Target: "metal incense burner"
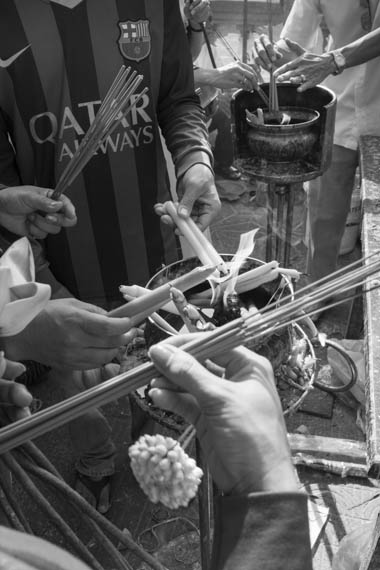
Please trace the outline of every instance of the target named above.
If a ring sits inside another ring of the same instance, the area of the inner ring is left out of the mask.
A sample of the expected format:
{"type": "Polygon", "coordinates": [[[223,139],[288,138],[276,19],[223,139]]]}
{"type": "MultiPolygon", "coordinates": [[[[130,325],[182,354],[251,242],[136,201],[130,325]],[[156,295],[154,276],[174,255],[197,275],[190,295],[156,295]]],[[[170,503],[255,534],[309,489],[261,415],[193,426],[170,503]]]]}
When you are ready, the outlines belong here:
{"type": "MultiPolygon", "coordinates": [[[[301,183],[321,176],[330,165],[333,141],[336,106],[336,97],[332,91],[319,85],[300,94],[297,90],[297,86],[290,84],[277,85],[280,112],[290,115],[290,124],[279,124],[278,120],[272,120],[268,109],[263,109],[264,124],[251,124],[247,121],[246,110],[252,113],[257,113],[257,109],[263,107],[262,99],[257,93],[240,90],[235,93],[231,100],[232,116],[232,128],[236,157],[244,161],[244,168],[251,176],[268,183],[268,206],[266,260],[276,259],[286,267],[289,266],[295,194],[301,183]],[[275,240],[273,229],[275,208],[277,212],[275,240]]],[[[269,84],[262,84],[262,89],[268,96],[269,84]]]]}

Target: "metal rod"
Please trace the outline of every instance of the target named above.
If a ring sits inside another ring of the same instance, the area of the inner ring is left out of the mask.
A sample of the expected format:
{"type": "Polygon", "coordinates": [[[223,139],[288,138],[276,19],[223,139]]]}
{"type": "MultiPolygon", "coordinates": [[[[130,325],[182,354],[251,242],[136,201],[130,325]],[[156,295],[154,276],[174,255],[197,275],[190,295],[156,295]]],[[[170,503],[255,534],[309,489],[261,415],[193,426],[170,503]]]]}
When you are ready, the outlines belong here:
{"type": "Polygon", "coordinates": [[[294,209],[295,195],[294,186],[290,184],[287,185],[288,190],[286,195],[287,199],[286,229],[285,234],[284,255],[283,262],[285,267],[289,267],[291,246],[292,239],[293,219],[294,209]]]}
{"type": "Polygon", "coordinates": [[[248,0],[244,0],[243,9],[243,22],[242,55],[242,61],[246,63],[247,57],[247,52],[248,30],[248,0]]]}
{"type": "Polygon", "coordinates": [[[266,250],[266,261],[268,262],[272,259],[273,239],[273,217],[274,199],[275,185],[272,183],[268,183],[267,188],[268,205],[267,214],[267,227],[266,250]]]}
{"type": "Polygon", "coordinates": [[[276,235],[275,246],[275,260],[282,260],[282,248],[284,237],[284,212],[285,198],[284,187],[276,185],[275,188],[275,193],[277,205],[276,235]]]}

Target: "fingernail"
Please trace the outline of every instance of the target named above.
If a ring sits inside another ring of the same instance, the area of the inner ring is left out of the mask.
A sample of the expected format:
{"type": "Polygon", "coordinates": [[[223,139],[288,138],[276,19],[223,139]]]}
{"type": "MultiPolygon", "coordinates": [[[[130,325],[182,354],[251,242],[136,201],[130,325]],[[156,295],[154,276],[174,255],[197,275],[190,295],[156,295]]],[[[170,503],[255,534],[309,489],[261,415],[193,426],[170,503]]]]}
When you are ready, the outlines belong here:
{"type": "Polygon", "coordinates": [[[52,223],[56,223],[58,222],[58,218],[56,216],[52,215],[47,215],[45,218],[46,221],[52,223]]]}
{"type": "Polygon", "coordinates": [[[187,217],[189,214],[188,208],[184,206],[180,205],[178,209],[178,214],[184,217],[187,217]]]}
{"type": "Polygon", "coordinates": [[[26,387],[21,384],[19,384],[20,388],[19,387],[20,392],[20,396],[21,395],[31,401],[33,398],[33,397],[29,391],[28,391],[26,387]]]}
{"type": "Polygon", "coordinates": [[[51,200],[50,201],[48,205],[49,208],[55,208],[60,205],[62,205],[62,202],[51,200]]]}
{"type": "Polygon", "coordinates": [[[174,346],[167,344],[163,343],[159,343],[159,344],[152,346],[149,351],[149,356],[151,356],[155,359],[161,359],[165,360],[177,350],[174,346]]]}

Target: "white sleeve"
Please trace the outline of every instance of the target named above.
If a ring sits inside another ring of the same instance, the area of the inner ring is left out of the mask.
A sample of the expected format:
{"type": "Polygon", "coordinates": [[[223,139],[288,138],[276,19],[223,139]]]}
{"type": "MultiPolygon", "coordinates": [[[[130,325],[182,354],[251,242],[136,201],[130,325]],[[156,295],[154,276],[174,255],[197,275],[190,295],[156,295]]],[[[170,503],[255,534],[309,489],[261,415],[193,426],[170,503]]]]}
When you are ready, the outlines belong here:
{"type": "Polygon", "coordinates": [[[313,46],[317,45],[317,39],[320,32],[320,25],[322,18],[322,13],[319,0],[295,0],[291,10],[281,33],[281,38],[288,38],[299,43],[304,48],[312,51],[313,46]]]}

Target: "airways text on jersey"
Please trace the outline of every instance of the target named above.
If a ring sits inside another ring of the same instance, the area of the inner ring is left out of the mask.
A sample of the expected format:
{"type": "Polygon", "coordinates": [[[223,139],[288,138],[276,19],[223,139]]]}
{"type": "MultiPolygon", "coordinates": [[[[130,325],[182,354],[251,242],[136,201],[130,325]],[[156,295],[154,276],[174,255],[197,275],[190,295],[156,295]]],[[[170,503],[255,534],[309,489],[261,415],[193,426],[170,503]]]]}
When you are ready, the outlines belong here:
{"type": "MultiPolygon", "coordinates": [[[[64,107],[62,116],[58,118],[53,112],[44,112],[32,117],[29,122],[30,133],[35,142],[39,144],[50,143],[58,145],[58,163],[66,158],[71,159],[81,139],[94,119],[101,100],[79,103],[78,107],[82,122],[75,115],[71,107],[64,107]]],[[[153,139],[152,119],[147,111],[149,104],[149,97],[146,93],[126,117],[120,117],[120,127],[101,144],[99,151],[105,154],[108,150],[114,152],[120,152],[128,148],[134,148],[138,146],[151,143],[153,139]]]]}

